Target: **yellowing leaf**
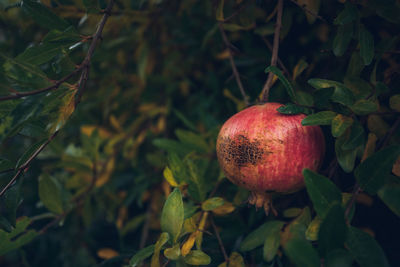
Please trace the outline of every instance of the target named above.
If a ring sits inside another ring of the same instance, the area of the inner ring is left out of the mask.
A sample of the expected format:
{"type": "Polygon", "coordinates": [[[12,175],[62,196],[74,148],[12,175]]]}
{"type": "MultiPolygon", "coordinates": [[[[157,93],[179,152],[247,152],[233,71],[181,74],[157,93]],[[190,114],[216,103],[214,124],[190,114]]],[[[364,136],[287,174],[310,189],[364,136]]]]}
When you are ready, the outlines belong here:
{"type": "Polygon", "coordinates": [[[108,182],[115,167],[115,158],[112,158],[105,163],[106,165],[104,170],[100,175],[96,182],[96,187],[100,187],[104,185],[104,184],[108,182]]]}
{"type": "Polygon", "coordinates": [[[322,220],[320,217],[316,216],[311,222],[308,227],[305,233],[306,239],[311,241],[315,241],[318,240],[318,234],[320,226],[322,222],[322,220]]]}
{"type": "Polygon", "coordinates": [[[395,95],[391,97],[390,98],[390,108],[392,109],[400,112],[400,94],[396,94],[398,95],[395,95]]]}
{"type": "Polygon", "coordinates": [[[219,3],[219,4],[216,11],[216,20],[221,21],[225,20],[224,19],[224,10],[223,12],[224,4],[224,0],[220,0],[219,3]]]}
{"type": "Polygon", "coordinates": [[[110,132],[103,127],[92,125],[82,125],[80,129],[81,133],[82,133],[90,137],[95,129],[96,130],[97,130],[99,134],[99,135],[102,139],[106,139],[111,137],[112,135],[110,132]]]}
{"type": "Polygon", "coordinates": [[[296,80],[297,77],[308,67],[308,63],[303,59],[300,59],[298,63],[296,65],[293,70],[293,74],[292,79],[295,80],[296,80]]]}
{"type": "Polygon", "coordinates": [[[228,59],[230,57],[230,53],[228,49],[225,50],[216,55],[216,58],[221,60],[228,59]]]}
{"type": "Polygon", "coordinates": [[[184,256],[188,255],[191,250],[193,247],[195,243],[196,238],[199,233],[200,232],[196,231],[191,234],[188,239],[183,245],[181,249],[181,255],[184,256]]]}
{"type": "Polygon", "coordinates": [[[104,260],[110,259],[114,257],[119,256],[119,253],[116,251],[110,248],[102,248],[97,251],[97,256],[102,259],[106,259],[104,260]]]}
{"type": "Polygon", "coordinates": [[[57,131],[63,127],[72,113],[74,112],[75,106],[75,98],[76,90],[74,89],[70,89],[65,95],[62,99],[62,103],[59,108],[58,115],[57,119],[52,123],[50,128],[50,132],[54,132],[57,131]]]}
{"type": "Polygon", "coordinates": [[[165,168],[163,172],[164,177],[169,184],[174,187],[177,187],[178,185],[178,184],[174,178],[172,172],[169,168],[168,166],[166,167],[165,168]]]}
{"type": "Polygon", "coordinates": [[[211,211],[216,215],[222,216],[225,215],[232,213],[235,209],[235,207],[232,203],[225,201],[223,205],[216,208],[211,211]]]}
{"type": "Polygon", "coordinates": [[[118,120],[114,115],[110,115],[109,119],[110,121],[111,126],[117,131],[119,132],[123,132],[124,131],[123,128],[118,120]]]}
{"type": "Polygon", "coordinates": [[[229,258],[229,264],[226,263],[228,262],[224,262],[217,266],[220,267],[245,267],[244,259],[243,259],[242,255],[237,252],[232,252],[232,253],[229,258]]]}
{"type": "Polygon", "coordinates": [[[364,151],[361,161],[363,161],[368,158],[368,157],[374,153],[376,145],[377,138],[375,134],[373,133],[369,133],[368,138],[364,151]]]}

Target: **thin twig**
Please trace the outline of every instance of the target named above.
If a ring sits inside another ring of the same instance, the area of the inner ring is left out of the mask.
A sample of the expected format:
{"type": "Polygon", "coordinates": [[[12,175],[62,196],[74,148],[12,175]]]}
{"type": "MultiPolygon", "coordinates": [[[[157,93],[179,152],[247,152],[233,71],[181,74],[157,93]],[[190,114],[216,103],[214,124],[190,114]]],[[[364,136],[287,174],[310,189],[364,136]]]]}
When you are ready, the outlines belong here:
{"type": "Polygon", "coordinates": [[[291,2],[292,2],[301,8],[306,12],[308,13],[316,18],[317,18],[326,23],[328,23],[328,21],[322,17],[310,10],[304,5],[299,4],[296,0],[291,0],[291,2]]]}
{"type": "Polygon", "coordinates": [[[227,22],[233,18],[237,15],[246,7],[246,3],[249,3],[247,2],[243,5],[229,16],[222,21],[223,22],[227,22]]]}
{"type": "Polygon", "coordinates": [[[141,249],[145,247],[147,240],[150,227],[150,222],[152,210],[151,206],[151,202],[149,203],[147,208],[145,222],[143,226],[140,242],[139,247],[139,249],[141,249]]]}
{"type": "Polygon", "coordinates": [[[0,193],[0,197],[5,193],[8,188],[12,185],[21,174],[23,172],[28,168],[30,164],[45,147],[55,138],[58,132],[57,130],[53,135],[50,136],[48,140],[44,143],[29,157],[27,161],[20,166],[17,170],[16,174],[14,176],[8,183],[1,191],[0,193]]]}
{"type": "Polygon", "coordinates": [[[77,106],[81,100],[82,95],[85,89],[86,83],[88,79],[91,59],[97,44],[98,40],[102,38],[102,32],[104,28],[106,22],[109,16],[111,16],[111,11],[113,7],[114,3],[114,0],[110,0],[110,1],[107,7],[104,11],[104,14],[94,35],[93,36],[92,42],[89,48],[86,56],[82,64],[84,67],[78,83],[78,90],[76,99],[75,104],[75,106],[77,106]]]}
{"type": "Polygon", "coordinates": [[[0,97],[0,101],[4,101],[13,99],[17,99],[38,94],[39,94],[53,90],[58,89],[62,83],[66,82],[69,79],[81,71],[83,67],[81,65],[72,72],[61,79],[54,82],[54,84],[45,88],[40,89],[27,92],[17,92],[11,95],[0,97]]]}
{"type": "MultiPolygon", "coordinates": [[[[106,9],[104,10],[104,14],[94,35],[93,34],[93,39],[86,56],[81,65],[73,72],[57,82],[50,88],[45,88],[38,91],[41,91],[34,94],[45,92],[43,90],[47,89],[47,91],[53,89],[54,85],[60,86],[63,79],[67,80],[80,70],[82,70],[82,73],[80,79],[75,105],[79,104],[87,80],[89,67],[94,50],[96,46],[97,41],[101,38],[101,34],[103,30],[105,24],[107,20],[110,15],[111,10],[114,4],[114,0],[110,0],[110,2],[106,9]]],[[[48,140],[39,147],[26,162],[17,169],[17,172],[7,185],[2,189],[0,193],[0,197],[5,193],[8,188],[12,185],[21,174],[24,171],[28,168],[30,164],[37,156],[57,135],[58,131],[56,131],[50,136],[48,140]]],[[[20,98],[19,96],[15,98],[20,98]]]]}
{"type": "MultiPolygon", "coordinates": [[[[283,2],[283,1],[284,0],[278,0],[277,16],[274,36],[272,53],[271,62],[270,66],[276,66],[278,57],[279,45],[280,32],[282,25],[283,2]]],[[[268,101],[270,86],[272,85],[273,73],[269,72],[268,78],[263,88],[262,95],[262,99],[263,103],[268,101]]]]}
{"type": "Polygon", "coordinates": [[[220,247],[222,253],[224,257],[225,261],[227,264],[228,267],[229,265],[229,258],[227,254],[223,243],[218,230],[215,224],[213,216],[210,216],[210,221],[214,231],[220,247]]]}
{"type": "MultiPolygon", "coordinates": [[[[290,76],[290,74],[288,70],[283,63],[279,57],[277,59],[277,64],[278,62],[279,66],[283,71],[286,75],[290,76]]],[[[273,48],[270,42],[264,37],[262,37],[263,40],[267,46],[270,50],[272,53],[273,49],[273,48]]]]}
{"type": "Polygon", "coordinates": [[[235,64],[233,54],[231,49],[231,45],[223,28],[223,23],[219,22],[218,25],[221,35],[226,46],[228,50],[229,54],[229,58],[232,70],[235,77],[236,81],[241,93],[245,103],[248,107],[249,103],[249,98],[246,94],[242,83],[240,77],[240,75],[235,64]]]}

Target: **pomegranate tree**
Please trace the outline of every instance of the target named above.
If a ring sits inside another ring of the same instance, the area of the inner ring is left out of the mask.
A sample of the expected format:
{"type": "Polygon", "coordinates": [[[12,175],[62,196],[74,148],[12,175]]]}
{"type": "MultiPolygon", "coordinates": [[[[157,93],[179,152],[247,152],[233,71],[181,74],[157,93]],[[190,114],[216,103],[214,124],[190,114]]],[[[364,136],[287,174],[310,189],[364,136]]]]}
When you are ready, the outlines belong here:
{"type": "Polygon", "coordinates": [[[236,114],[226,121],[220,130],[217,141],[217,154],[219,163],[228,179],[237,185],[246,188],[252,192],[249,202],[259,207],[264,206],[267,213],[270,207],[270,192],[291,193],[299,190],[304,187],[304,178],[301,171],[306,168],[316,171],[321,165],[325,149],[324,136],[319,126],[302,126],[301,122],[305,114],[291,115],[280,114],[277,110],[283,104],[275,103],[267,103],[265,104],[252,106],[236,114]]]}

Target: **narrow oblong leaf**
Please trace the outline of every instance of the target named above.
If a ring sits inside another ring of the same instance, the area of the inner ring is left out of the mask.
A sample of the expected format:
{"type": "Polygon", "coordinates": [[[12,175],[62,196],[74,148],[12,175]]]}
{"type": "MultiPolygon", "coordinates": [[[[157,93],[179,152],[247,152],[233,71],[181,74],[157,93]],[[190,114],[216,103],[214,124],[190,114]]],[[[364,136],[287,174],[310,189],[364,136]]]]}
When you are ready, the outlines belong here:
{"type": "Polygon", "coordinates": [[[353,23],[347,23],[349,24],[340,25],[338,28],[337,33],[333,41],[333,52],[335,56],[339,57],[343,55],[347,49],[347,48],[350,43],[353,33],[353,23]]]}
{"type": "Polygon", "coordinates": [[[318,234],[318,242],[321,253],[325,256],[331,251],[338,248],[343,248],[347,233],[347,227],[345,219],[344,211],[340,204],[338,204],[331,207],[325,218],[321,224],[318,234]]]}
{"type": "Polygon", "coordinates": [[[341,203],[342,196],[341,195],[341,191],[337,188],[335,184],[326,177],[318,174],[308,169],[304,169],[303,172],[304,177],[307,191],[313,203],[315,209],[317,213],[321,218],[325,217],[331,206],[332,206],[336,203],[341,203]]]}
{"type": "Polygon", "coordinates": [[[185,264],[186,263],[192,265],[209,265],[211,262],[211,258],[205,253],[199,250],[193,250],[188,254],[184,257],[185,264]]]}
{"type": "Polygon", "coordinates": [[[332,111],[322,111],[317,113],[309,115],[301,121],[303,126],[320,125],[331,125],[332,119],[336,117],[337,113],[332,111]]]}
{"type": "Polygon", "coordinates": [[[378,195],[383,202],[389,207],[389,209],[399,217],[400,217],[400,186],[397,182],[396,184],[389,183],[385,185],[378,191],[378,195]]]}
{"type": "Polygon", "coordinates": [[[9,234],[0,229],[0,256],[1,256],[13,250],[17,249],[30,242],[39,234],[33,230],[27,230],[27,227],[30,225],[31,221],[28,217],[22,217],[17,220],[16,226],[9,234]]]}
{"type": "Polygon", "coordinates": [[[280,233],[283,226],[283,224],[278,223],[274,223],[276,224],[272,225],[267,233],[265,238],[263,250],[263,254],[264,260],[268,262],[273,260],[277,252],[280,245],[280,241],[281,237],[280,233]]]}
{"type": "Polygon", "coordinates": [[[22,10],[32,17],[38,24],[46,28],[51,29],[64,30],[71,26],[70,24],[63,19],[59,17],[49,10],[48,8],[41,4],[35,1],[29,0],[23,0],[21,6],[22,10]]]}
{"type": "Polygon", "coordinates": [[[159,260],[160,252],[165,243],[169,240],[169,235],[167,232],[163,232],[160,236],[155,245],[154,249],[154,253],[151,259],[151,267],[160,267],[160,262],[159,260]]]}
{"type": "Polygon", "coordinates": [[[351,106],[351,108],[356,115],[366,115],[377,111],[378,109],[378,105],[377,103],[370,100],[362,99],[358,101],[354,103],[355,104],[351,106]]]}
{"type": "Polygon", "coordinates": [[[17,169],[19,168],[29,160],[42,145],[46,142],[47,142],[47,139],[44,139],[34,144],[27,150],[24,153],[19,159],[15,167],[17,169]]]}
{"type": "Polygon", "coordinates": [[[178,188],[175,188],[173,192],[169,196],[164,205],[161,216],[161,228],[163,232],[167,232],[170,236],[174,243],[179,236],[181,231],[184,220],[184,210],[181,192],[178,188]]]}
{"type": "Polygon", "coordinates": [[[39,177],[39,195],[40,199],[46,208],[51,211],[55,213],[60,214],[63,212],[63,205],[62,190],[61,186],[56,179],[47,174],[44,174],[39,177]]]}
{"type": "Polygon", "coordinates": [[[154,252],[155,245],[150,245],[140,250],[131,258],[129,263],[129,267],[134,267],[138,266],[141,262],[151,256],[154,252]]]}
{"type": "Polygon", "coordinates": [[[385,176],[389,175],[392,169],[393,165],[397,158],[400,154],[400,146],[390,146],[373,154],[364,161],[356,168],[354,173],[357,180],[361,188],[370,194],[375,194],[381,188],[385,181],[384,180],[385,176]]]}
{"type": "Polygon", "coordinates": [[[372,61],[374,56],[374,39],[372,34],[363,26],[361,26],[359,32],[360,53],[365,65],[369,65],[372,61]]]}
{"type": "Polygon", "coordinates": [[[346,140],[344,135],[343,135],[335,140],[335,151],[337,159],[339,164],[346,173],[349,173],[353,171],[357,154],[357,149],[344,149],[343,147],[346,140]]]}
{"type": "Polygon", "coordinates": [[[296,266],[309,267],[320,267],[320,260],[316,250],[312,246],[309,242],[303,239],[299,239],[295,238],[288,241],[284,248],[285,253],[289,258],[296,266]]]}
{"type": "Polygon", "coordinates": [[[289,115],[293,115],[303,113],[309,113],[309,109],[308,108],[296,105],[296,104],[289,103],[284,106],[279,107],[277,110],[279,113],[289,115]]]}
{"type": "Polygon", "coordinates": [[[279,228],[280,230],[283,226],[285,222],[279,221],[270,221],[265,223],[249,234],[243,241],[240,246],[240,250],[246,252],[244,251],[249,251],[254,249],[255,248],[264,244],[266,238],[269,231],[275,229],[279,228]]]}
{"type": "Polygon", "coordinates": [[[374,238],[367,233],[359,229],[354,227],[349,227],[349,233],[347,239],[346,244],[350,252],[357,262],[361,267],[374,267],[378,266],[385,267],[390,267],[384,252],[380,246],[374,238]]]}
{"type": "Polygon", "coordinates": [[[224,199],[220,197],[215,197],[208,199],[202,203],[202,209],[205,211],[211,211],[221,206],[225,203],[224,199]]]}
{"type": "Polygon", "coordinates": [[[296,103],[296,95],[293,87],[289,81],[286,78],[281,71],[281,70],[274,66],[270,66],[265,69],[265,71],[266,73],[271,72],[276,75],[281,82],[282,82],[286,89],[288,94],[292,101],[296,103]]]}

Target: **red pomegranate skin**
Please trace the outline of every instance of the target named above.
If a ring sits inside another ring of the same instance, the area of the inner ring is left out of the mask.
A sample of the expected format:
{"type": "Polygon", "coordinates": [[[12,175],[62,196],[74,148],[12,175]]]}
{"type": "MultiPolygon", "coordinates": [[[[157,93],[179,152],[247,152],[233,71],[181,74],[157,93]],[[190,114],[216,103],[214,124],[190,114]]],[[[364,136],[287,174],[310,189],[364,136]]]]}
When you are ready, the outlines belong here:
{"type": "Polygon", "coordinates": [[[267,103],[262,105],[257,105],[247,108],[236,114],[226,121],[220,130],[217,141],[217,154],[219,162],[227,178],[235,184],[254,192],[260,192],[271,191],[285,193],[289,193],[297,191],[304,187],[304,178],[301,171],[305,168],[317,171],[322,163],[325,150],[325,142],[323,133],[319,126],[302,126],[301,122],[305,114],[289,115],[280,114],[277,110],[283,104],[275,103],[267,103]]]}

